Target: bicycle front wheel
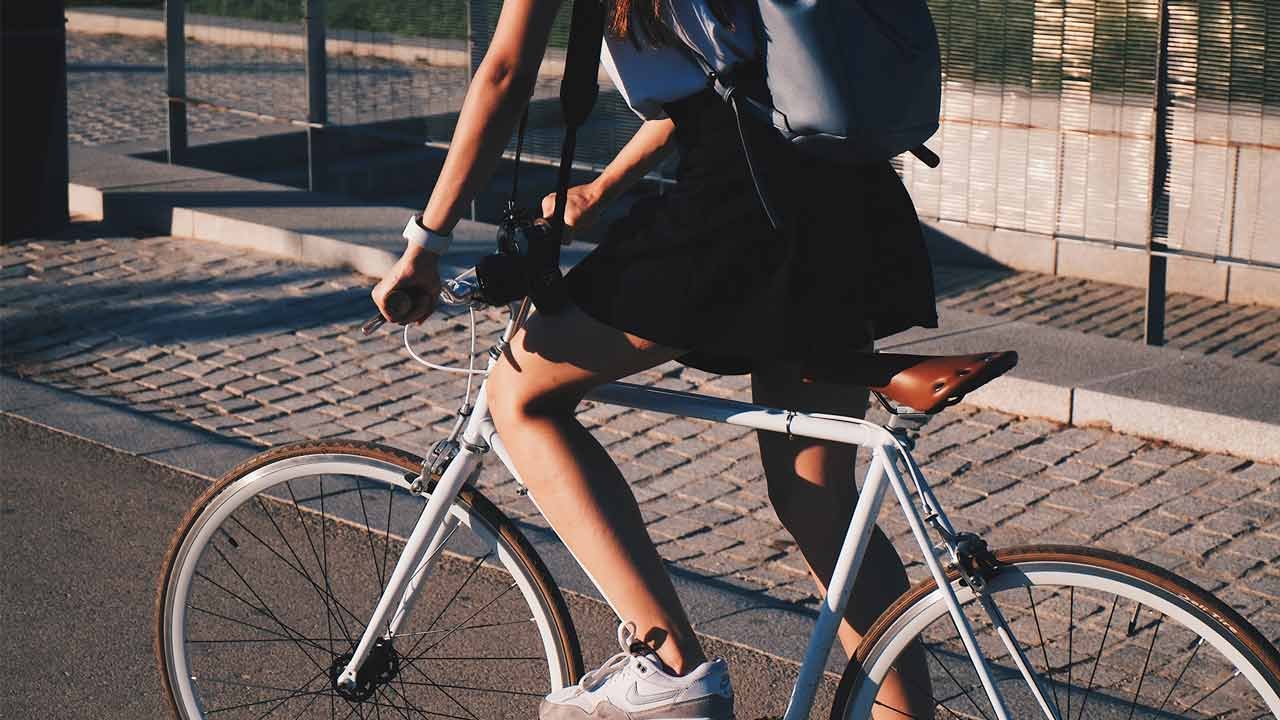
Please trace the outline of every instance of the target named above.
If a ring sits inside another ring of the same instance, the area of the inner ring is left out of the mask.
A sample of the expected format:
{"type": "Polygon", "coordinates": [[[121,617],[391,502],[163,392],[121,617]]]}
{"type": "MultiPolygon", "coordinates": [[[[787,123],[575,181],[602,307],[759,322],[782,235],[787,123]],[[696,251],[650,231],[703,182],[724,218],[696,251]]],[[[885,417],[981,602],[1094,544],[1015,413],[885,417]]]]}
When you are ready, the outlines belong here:
{"type": "MultiPolygon", "coordinates": [[[[1154,565],[1109,551],[1069,546],[1024,546],[996,552],[1002,567],[989,584],[991,596],[1041,680],[1042,692],[1057,706],[1062,720],[1093,718],[1228,718],[1246,720],[1280,717],[1280,652],[1239,614],[1205,590],[1154,565]]],[[[902,596],[875,623],[844,672],[832,713],[834,719],[870,718],[879,685],[913,641],[920,641],[928,661],[931,687],[913,690],[932,699],[935,718],[994,718],[994,714],[935,583],[931,578],[902,596]]],[[[1012,717],[1046,717],[971,590],[952,574],[952,582],[1012,717]]]]}
{"type": "Polygon", "coordinates": [[[408,490],[422,463],[417,457],[389,448],[359,442],[317,442],[288,446],[259,455],[224,476],[196,502],[169,546],[157,600],[157,659],[174,713],[181,718],[369,718],[418,717],[485,718],[534,717],[542,696],[575,681],[581,673],[580,649],[562,595],[524,537],[488,500],[467,486],[452,503],[443,550],[420,573],[415,605],[390,642],[379,643],[365,664],[359,689],[338,688],[335,681],[361,636],[411,530],[429,497],[408,490]]]}

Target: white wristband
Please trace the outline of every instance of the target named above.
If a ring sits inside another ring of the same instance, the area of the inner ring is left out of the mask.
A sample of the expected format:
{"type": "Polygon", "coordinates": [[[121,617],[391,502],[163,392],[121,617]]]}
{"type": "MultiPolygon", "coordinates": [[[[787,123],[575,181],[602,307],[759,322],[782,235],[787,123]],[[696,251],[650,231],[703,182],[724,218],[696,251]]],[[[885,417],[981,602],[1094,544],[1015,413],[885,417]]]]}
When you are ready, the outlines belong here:
{"type": "Polygon", "coordinates": [[[415,213],[410,218],[402,234],[408,243],[438,255],[443,255],[449,248],[451,241],[451,235],[438,233],[424,227],[421,223],[421,214],[415,213]]]}

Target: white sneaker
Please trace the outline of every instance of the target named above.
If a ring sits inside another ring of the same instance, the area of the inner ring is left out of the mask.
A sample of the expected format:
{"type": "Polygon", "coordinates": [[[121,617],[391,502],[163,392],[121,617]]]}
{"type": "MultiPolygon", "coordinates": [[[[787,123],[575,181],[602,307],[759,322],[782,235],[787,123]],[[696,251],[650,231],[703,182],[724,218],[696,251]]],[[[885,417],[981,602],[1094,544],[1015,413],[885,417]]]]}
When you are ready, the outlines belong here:
{"type": "Polygon", "coordinates": [[[618,639],[623,651],[611,657],[601,668],[585,674],[579,684],[552,692],[540,705],[539,720],[733,720],[733,693],[725,660],[718,658],[705,662],[684,676],[676,677],[668,674],[655,654],[646,646],[635,642],[636,625],[629,622],[618,627],[618,639]]]}

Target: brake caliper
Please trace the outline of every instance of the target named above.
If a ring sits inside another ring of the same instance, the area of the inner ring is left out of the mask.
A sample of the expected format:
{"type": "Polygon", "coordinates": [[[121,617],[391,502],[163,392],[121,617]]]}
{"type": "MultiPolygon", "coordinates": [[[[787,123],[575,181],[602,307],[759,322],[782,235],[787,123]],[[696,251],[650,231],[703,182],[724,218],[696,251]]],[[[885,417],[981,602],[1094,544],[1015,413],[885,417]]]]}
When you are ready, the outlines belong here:
{"type": "Polygon", "coordinates": [[[984,540],[976,534],[966,532],[956,535],[955,550],[958,569],[962,578],[961,582],[971,587],[978,593],[985,592],[988,581],[1000,571],[999,562],[984,540]]]}

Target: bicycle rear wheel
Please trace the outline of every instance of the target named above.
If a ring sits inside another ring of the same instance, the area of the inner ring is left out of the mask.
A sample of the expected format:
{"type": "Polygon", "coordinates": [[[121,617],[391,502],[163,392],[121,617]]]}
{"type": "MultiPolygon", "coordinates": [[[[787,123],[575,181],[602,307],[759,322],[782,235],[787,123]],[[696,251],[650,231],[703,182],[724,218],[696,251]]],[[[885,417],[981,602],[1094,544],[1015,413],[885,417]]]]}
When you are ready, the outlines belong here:
{"type": "Polygon", "coordinates": [[[259,455],[224,476],[197,501],[174,536],[163,567],[157,600],[156,655],[172,709],[179,718],[323,717],[328,718],[432,717],[481,718],[534,717],[544,694],[577,680],[582,671],[579,646],[564,600],[538,557],[512,523],[479,493],[466,486],[452,504],[449,516],[456,524],[419,586],[416,605],[391,642],[376,647],[365,666],[371,672],[360,693],[337,687],[334,681],[359,639],[426,499],[408,491],[422,464],[418,458],[396,450],[359,442],[318,442],[288,446],[259,455]]]}
{"type": "MultiPolygon", "coordinates": [[[[1280,716],[1280,652],[1232,608],[1188,581],[1148,563],[1108,551],[1070,546],[1025,546],[997,552],[1002,568],[990,582],[991,595],[1042,681],[1043,692],[1056,704],[1063,720],[1094,718],[1225,718],[1248,720],[1280,716]]],[[[995,718],[994,714],[963,647],[934,580],[916,585],[878,618],[844,672],[832,711],[832,718],[867,718],[881,681],[913,639],[922,642],[929,662],[935,718],[995,718]]],[[[953,573],[952,581],[1013,718],[1045,717],[972,592],[953,573]]]]}

